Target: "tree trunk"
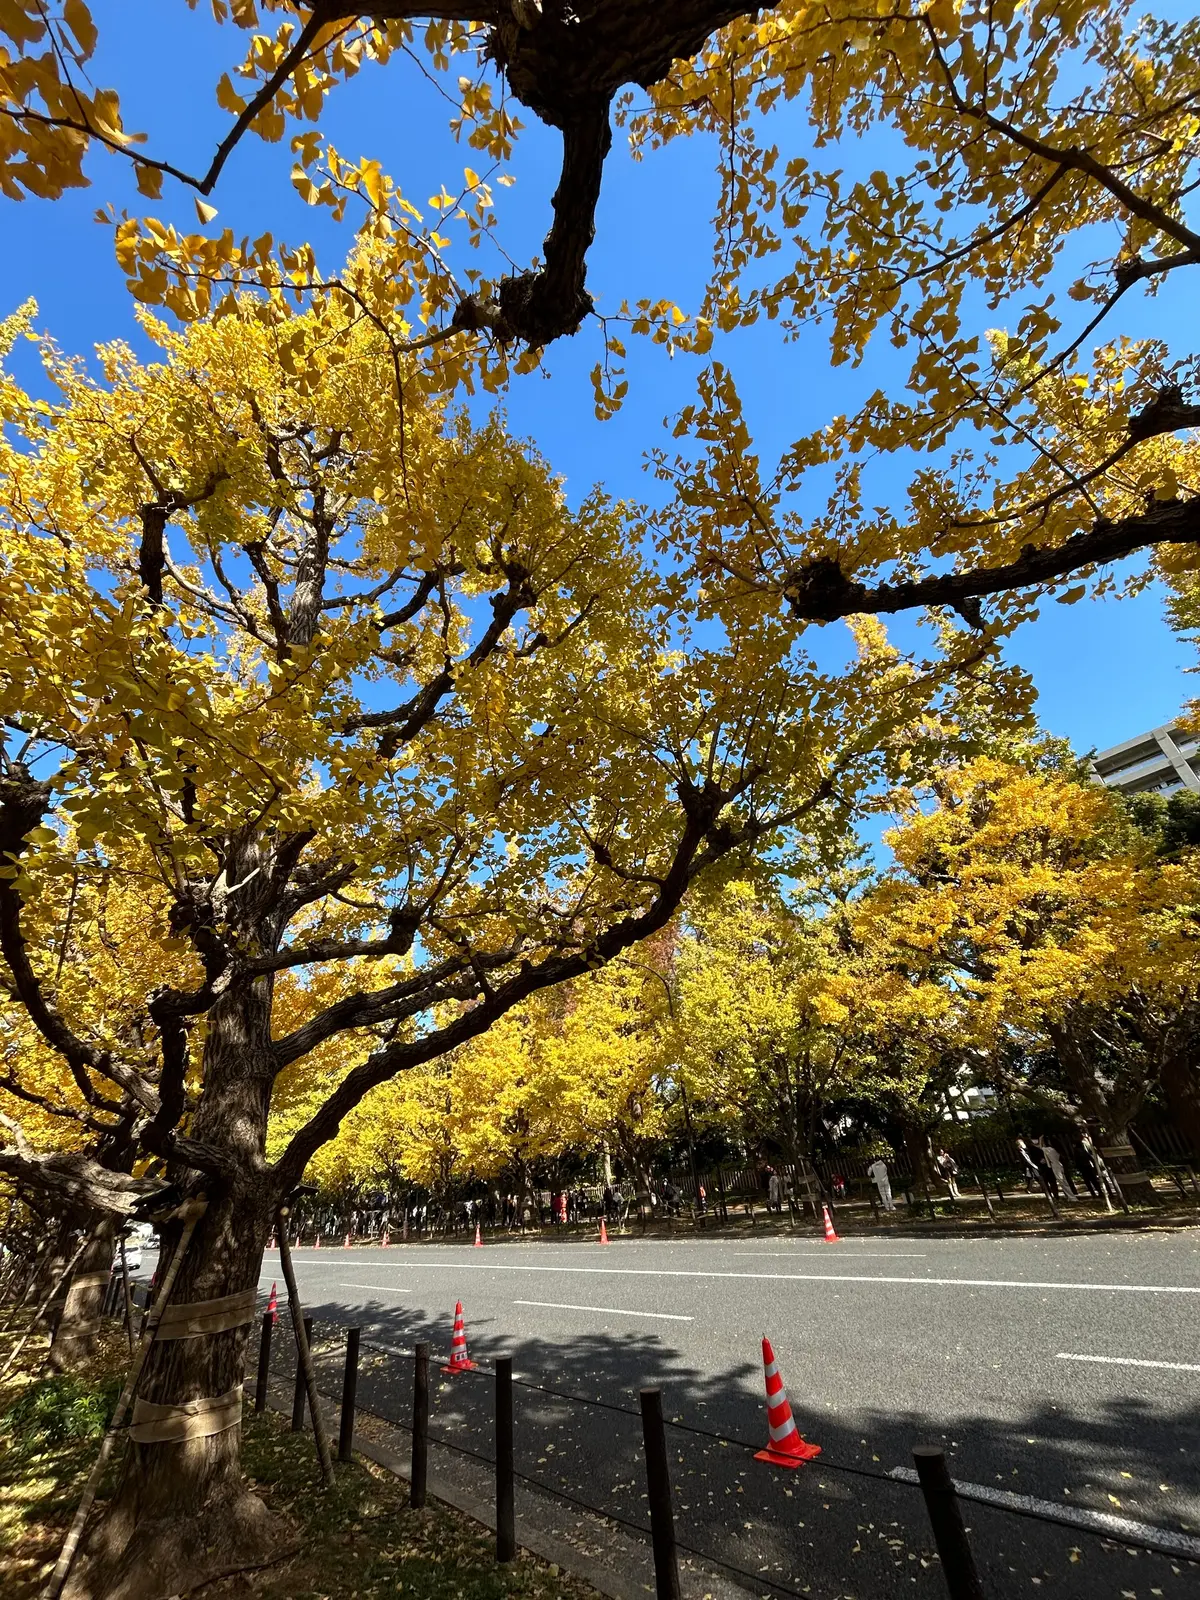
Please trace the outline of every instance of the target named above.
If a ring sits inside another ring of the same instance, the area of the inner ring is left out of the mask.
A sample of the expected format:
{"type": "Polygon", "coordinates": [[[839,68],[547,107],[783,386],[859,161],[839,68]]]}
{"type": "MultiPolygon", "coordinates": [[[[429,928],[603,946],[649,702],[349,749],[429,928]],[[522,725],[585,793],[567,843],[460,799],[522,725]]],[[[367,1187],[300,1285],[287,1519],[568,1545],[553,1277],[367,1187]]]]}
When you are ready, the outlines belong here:
{"type": "Polygon", "coordinates": [[[1127,1094],[1118,1099],[1106,1093],[1087,1054],[1079,1045],[1069,1027],[1049,1025],[1048,1030],[1060,1063],[1086,1119],[1106,1165],[1119,1186],[1127,1203],[1155,1205],[1159,1202],[1149,1176],[1144,1170],[1131,1144],[1128,1125],[1144,1100],[1144,1094],[1139,1094],[1135,1101],[1127,1094]]]}
{"type": "Polygon", "coordinates": [[[109,1283],[117,1225],[114,1216],[102,1214],[94,1220],[87,1244],[71,1278],[46,1364],[48,1372],[61,1372],[82,1362],[94,1353],[101,1324],[101,1312],[109,1283]]]}
{"type": "MultiPolygon", "coordinates": [[[[77,1221],[68,1219],[58,1223],[52,1246],[35,1265],[35,1276],[30,1298],[35,1306],[41,1303],[54,1287],[67,1266],[76,1243],[79,1226],[77,1221]]],[[[49,1315],[54,1315],[53,1307],[49,1315]]]]}
{"type": "Polygon", "coordinates": [[[1166,1098],[1172,1119],[1191,1146],[1193,1160],[1200,1161],[1200,1073],[1193,1064],[1189,1054],[1184,1052],[1172,1052],[1164,1057],[1160,1075],[1161,1087],[1166,1098]]]}
{"type": "Polygon", "coordinates": [[[930,1134],[926,1128],[904,1121],[901,1125],[904,1145],[912,1171],[912,1188],[914,1197],[928,1198],[935,1188],[935,1182],[930,1134]]]}
{"type": "MultiPolygon", "coordinates": [[[[176,1442],[137,1440],[137,1406],[122,1478],[113,1501],[86,1539],[65,1594],[73,1600],[160,1600],[231,1570],[267,1559],[286,1533],[242,1482],[240,1467],[240,1395],[253,1310],[245,1323],[225,1331],[190,1337],[158,1338],[147,1360],[137,1400],[159,1408],[229,1396],[225,1415],[192,1419],[192,1437],[176,1442]],[[235,1424],[206,1434],[233,1415],[235,1424]]],[[[274,1072],[267,1029],[269,1005],[262,980],[224,995],[209,1014],[203,1095],[190,1131],[193,1137],[228,1156],[232,1178],[205,1184],[210,1204],[198,1226],[176,1282],[171,1306],[195,1306],[257,1287],[263,1250],[279,1198],[264,1162],[266,1124],[274,1072]]],[[[180,1223],[163,1228],[163,1261],[170,1259],[180,1236],[180,1223]]]]}

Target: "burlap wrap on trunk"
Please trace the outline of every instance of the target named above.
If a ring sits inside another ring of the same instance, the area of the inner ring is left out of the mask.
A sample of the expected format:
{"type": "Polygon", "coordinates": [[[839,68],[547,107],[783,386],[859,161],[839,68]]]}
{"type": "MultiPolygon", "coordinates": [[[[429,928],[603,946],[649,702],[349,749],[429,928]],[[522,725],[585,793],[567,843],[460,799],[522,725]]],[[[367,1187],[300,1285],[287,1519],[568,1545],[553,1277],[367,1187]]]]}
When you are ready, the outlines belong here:
{"type": "Polygon", "coordinates": [[[227,1296],[202,1302],[168,1304],[159,1323],[157,1335],[158,1340],[181,1340],[224,1332],[251,1323],[255,1317],[256,1289],[250,1288],[227,1296]]]}
{"type": "Polygon", "coordinates": [[[107,1285],[110,1280],[110,1271],[104,1270],[75,1276],[71,1281],[71,1288],[83,1288],[107,1285]]]}
{"type": "Polygon", "coordinates": [[[214,1436],[238,1425],[241,1419],[243,1388],[240,1383],[224,1395],[198,1399],[177,1405],[158,1405],[140,1399],[136,1401],[129,1429],[129,1439],[140,1444],[176,1443],[214,1436]]]}

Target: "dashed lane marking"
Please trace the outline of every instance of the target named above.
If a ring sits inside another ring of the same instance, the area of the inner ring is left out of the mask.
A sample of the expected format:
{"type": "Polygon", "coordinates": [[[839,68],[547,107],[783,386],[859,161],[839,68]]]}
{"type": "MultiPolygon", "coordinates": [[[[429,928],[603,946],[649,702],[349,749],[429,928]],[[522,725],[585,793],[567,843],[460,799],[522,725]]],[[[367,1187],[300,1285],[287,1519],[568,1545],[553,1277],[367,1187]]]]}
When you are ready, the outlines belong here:
{"type": "Polygon", "coordinates": [[[1107,1356],[1058,1352],[1056,1359],[1086,1363],[1091,1363],[1188,1372],[1200,1372],[1200,1364],[1194,1364],[1148,1359],[1124,1358],[1107,1356]]]}
{"type": "Polygon", "coordinates": [[[515,1300],[511,1303],[515,1305],[552,1309],[563,1309],[613,1315],[691,1322],[695,1319],[690,1316],[617,1308],[609,1308],[566,1303],[537,1302],[524,1300],[515,1300]]]}

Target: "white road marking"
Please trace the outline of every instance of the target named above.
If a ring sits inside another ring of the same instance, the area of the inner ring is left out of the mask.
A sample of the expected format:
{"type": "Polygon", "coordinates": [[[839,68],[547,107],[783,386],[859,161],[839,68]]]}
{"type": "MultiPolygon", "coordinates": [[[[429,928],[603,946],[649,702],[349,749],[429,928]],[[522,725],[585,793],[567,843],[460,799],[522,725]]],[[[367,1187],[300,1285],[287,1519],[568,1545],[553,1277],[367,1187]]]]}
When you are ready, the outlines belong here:
{"type": "MultiPolygon", "coordinates": [[[[1044,1500],[1031,1496],[955,1479],[954,1488],[960,1498],[1018,1511],[1030,1512],[1057,1522],[1079,1527],[1117,1539],[1125,1538],[1172,1555],[1183,1556],[1190,1560],[1200,1559],[1200,1538],[1113,1514],[1044,1500]]],[[[911,1468],[895,1467],[887,1474],[890,1478],[909,1483],[918,1483],[917,1473],[911,1468]]]]}
{"type": "Polygon", "coordinates": [[[607,1315],[614,1314],[618,1315],[690,1322],[695,1319],[690,1316],[630,1310],[618,1308],[608,1308],[565,1303],[537,1302],[522,1300],[514,1300],[511,1304],[550,1309],[567,1309],[577,1311],[595,1312],[607,1315]]]}
{"type": "Polygon", "coordinates": [[[396,1291],[403,1286],[394,1284],[385,1286],[376,1284],[350,1283],[342,1282],[338,1286],[343,1287],[348,1287],[354,1289],[363,1289],[374,1290],[391,1293],[396,1291]]]}
{"type": "MultiPolygon", "coordinates": [[[[736,1256],[759,1259],[772,1258],[792,1259],[811,1258],[830,1259],[826,1250],[794,1250],[777,1252],[769,1251],[738,1251],[731,1253],[736,1256]]],[[[927,1252],[876,1252],[854,1250],[851,1259],[858,1260],[868,1258],[896,1259],[903,1258],[926,1258],[927,1252]]]]}
{"type": "Polygon", "coordinates": [[[1071,1361],[1190,1372],[1200,1372],[1200,1364],[1191,1364],[1148,1359],[1122,1358],[1108,1356],[1066,1353],[1059,1352],[1056,1358],[1071,1361]]]}
{"type": "Polygon", "coordinates": [[[963,1287],[1055,1290],[1063,1291],[1200,1295],[1200,1286],[1089,1283],[1024,1280],[1002,1280],[865,1275],[838,1273],[766,1273],[658,1268],[648,1269],[476,1263],[408,1263],[409,1270],[477,1271],[635,1276],[736,1280],[848,1282],[963,1287]]]}

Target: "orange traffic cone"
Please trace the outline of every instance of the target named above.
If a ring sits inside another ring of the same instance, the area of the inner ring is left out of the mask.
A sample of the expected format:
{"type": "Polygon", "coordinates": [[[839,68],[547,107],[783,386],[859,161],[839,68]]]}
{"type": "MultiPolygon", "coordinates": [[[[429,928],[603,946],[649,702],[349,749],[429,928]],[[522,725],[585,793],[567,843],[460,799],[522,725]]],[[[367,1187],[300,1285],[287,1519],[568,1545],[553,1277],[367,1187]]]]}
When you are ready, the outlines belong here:
{"type": "Polygon", "coordinates": [[[755,1459],[791,1468],[797,1467],[821,1453],[821,1447],[804,1441],[800,1435],[793,1418],[788,1398],[772,1347],[765,1335],[762,1340],[769,1439],[767,1447],[755,1455],[755,1459]]]}
{"type": "Polygon", "coordinates": [[[828,1205],[823,1205],[824,1237],[825,1242],[830,1243],[840,1242],[834,1227],[828,1205]]]}
{"type": "Polygon", "coordinates": [[[381,1246],[386,1248],[390,1246],[390,1232],[386,1230],[382,1233],[381,1242],[381,1246]]]}
{"type": "Polygon", "coordinates": [[[349,1232],[347,1232],[344,1237],[344,1248],[349,1248],[351,1243],[351,1236],[349,1232]]]}
{"type": "Polygon", "coordinates": [[[278,1322],[278,1310],[277,1289],[276,1282],[273,1281],[266,1310],[266,1314],[270,1316],[273,1324],[278,1322]]]}
{"type": "Polygon", "coordinates": [[[483,1241],[482,1241],[480,1225],[477,1221],[474,1242],[475,1247],[482,1247],[483,1241]]]}
{"type": "Polygon", "coordinates": [[[468,1359],[466,1335],[462,1303],[458,1300],[455,1309],[450,1361],[442,1367],[443,1373],[453,1373],[474,1370],[476,1365],[468,1359]]]}
{"type": "Polygon", "coordinates": [[[610,1241],[607,1234],[605,1219],[602,1217],[600,1221],[600,1226],[599,1245],[608,1245],[610,1241]]]}
{"type": "Polygon", "coordinates": [[[314,1248],[317,1249],[321,1248],[321,1237],[319,1233],[316,1236],[315,1241],[314,1248]]]}

